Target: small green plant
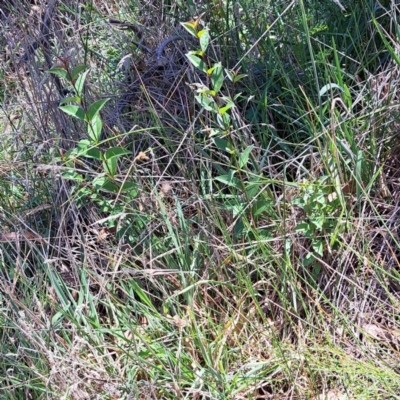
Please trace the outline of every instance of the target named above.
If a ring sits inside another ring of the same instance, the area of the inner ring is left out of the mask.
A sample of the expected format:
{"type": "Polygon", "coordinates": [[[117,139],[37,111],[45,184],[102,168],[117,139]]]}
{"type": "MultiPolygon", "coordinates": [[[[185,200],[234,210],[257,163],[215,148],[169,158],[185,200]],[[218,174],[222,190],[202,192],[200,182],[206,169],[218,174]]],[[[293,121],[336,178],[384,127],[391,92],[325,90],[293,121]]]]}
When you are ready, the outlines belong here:
{"type": "MultiPolygon", "coordinates": [[[[199,70],[206,74],[208,85],[198,84],[196,90],[197,94],[195,97],[196,101],[207,111],[211,112],[216,118],[217,128],[211,130],[211,136],[222,135],[228,134],[231,124],[231,118],[228,112],[231,108],[235,106],[235,101],[241,94],[235,95],[233,99],[228,96],[223,95],[221,91],[224,81],[224,74],[223,68],[220,62],[214,63],[212,66],[206,54],[210,41],[210,35],[208,29],[199,30],[199,20],[187,22],[182,23],[183,27],[192,35],[199,40],[200,49],[187,53],[186,55],[189,61],[199,70]]],[[[225,69],[226,76],[234,84],[246,76],[246,75],[225,69]]]]}
{"type": "MultiPolygon", "coordinates": [[[[188,59],[197,69],[206,74],[207,80],[207,85],[197,84],[195,99],[205,112],[211,113],[212,118],[208,119],[213,125],[207,128],[209,135],[217,149],[230,156],[229,170],[217,177],[216,180],[239,192],[232,196],[223,194],[224,208],[233,211],[233,215],[237,220],[235,231],[235,236],[241,236],[244,230],[244,226],[241,215],[246,210],[252,210],[247,207],[249,203],[249,194],[254,186],[254,179],[248,183],[244,183],[244,173],[254,146],[247,146],[243,151],[235,141],[231,133],[234,122],[229,112],[235,106],[235,102],[241,95],[241,92],[232,97],[224,95],[222,91],[225,78],[229,80],[233,86],[247,75],[241,74],[236,71],[223,68],[221,62],[211,63],[206,53],[210,43],[209,29],[199,29],[199,18],[198,20],[182,23],[184,28],[199,41],[199,49],[186,54],[188,59]],[[244,194],[243,200],[239,200],[240,194],[244,194]]],[[[250,212],[250,219],[253,219],[250,212]]]]}
{"type": "Polygon", "coordinates": [[[341,202],[335,192],[332,192],[332,187],[326,184],[328,177],[323,177],[312,183],[303,185],[302,195],[300,195],[291,203],[302,209],[304,213],[304,220],[296,226],[294,230],[302,234],[307,239],[311,240],[311,250],[304,256],[303,265],[306,267],[313,264],[313,269],[312,276],[316,281],[321,269],[321,265],[317,260],[324,257],[329,246],[329,251],[336,246],[335,237],[337,237],[337,230],[341,220],[338,214],[338,210],[341,210],[341,202]]]}
{"type": "Polygon", "coordinates": [[[128,150],[119,146],[102,149],[102,139],[103,125],[100,112],[109,99],[100,99],[87,106],[84,97],[84,85],[89,69],[84,64],[71,69],[68,60],[61,59],[60,65],[48,71],[69,82],[72,95],[60,100],[60,109],[67,114],[81,121],[86,125],[88,137],[79,141],[76,147],[66,152],[61,158],[61,163],[71,168],[62,174],[66,178],[81,183],[85,183],[82,187],[74,187],[78,200],[89,197],[97,203],[102,211],[110,211],[111,201],[99,193],[102,191],[115,193],[128,192],[132,198],[136,196],[136,184],[126,179],[121,183],[116,178],[118,170],[118,159],[132,153],[128,150]],[[74,165],[86,165],[81,161],[82,157],[88,159],[95,159],[102,168],[95,178],[89,184],[88,177],[83,176],[81,172],[76,172],[74,165]]]}

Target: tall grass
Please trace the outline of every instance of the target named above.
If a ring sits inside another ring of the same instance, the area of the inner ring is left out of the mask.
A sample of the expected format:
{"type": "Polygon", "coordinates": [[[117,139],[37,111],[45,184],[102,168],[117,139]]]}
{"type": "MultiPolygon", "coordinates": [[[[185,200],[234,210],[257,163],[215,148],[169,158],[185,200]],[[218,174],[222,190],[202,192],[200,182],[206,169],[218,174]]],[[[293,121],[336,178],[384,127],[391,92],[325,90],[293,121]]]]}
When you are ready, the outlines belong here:
{"type": "Polygon", "coordinates": [[[255,2],[251,1],[189,2],[77,2],[57,1],[49,41],[52,60],[65,70],[84,64],[89,67],[83,92],[76,94],[77,80],[60,71],[66,105],[89,105],[102,98],[111,99],[100,113],[103,124],[101,140],[88,139],[86,127],[92,120],[79,120],[59,109],[61,97],[47,63],[43,44],[30,54],[29,62],[20,62],[38,37],[45,5],[33,6],[28,1],[8,1],[2,12],[3,43],[7,44],[1,68],[0,221],[0,391],[3,399],[342,399],[399,398],[398,350],[400,333],[398,319],[400,279],[398,257],[398,132],[399,99],[396,89],[399,73],[397,7],[394,2],[348,1],[255,2]],[[205,56],[200,51],[206,39],[190,38],[181,23],[196,33],[207,27],[211,36],[205,56]],[[156,49],[164,39],[179,34],[158,59],[144,48],[156,49]],[[110,26],[109,16],[138,25],[138,32],[127,25],[110,26]]]}

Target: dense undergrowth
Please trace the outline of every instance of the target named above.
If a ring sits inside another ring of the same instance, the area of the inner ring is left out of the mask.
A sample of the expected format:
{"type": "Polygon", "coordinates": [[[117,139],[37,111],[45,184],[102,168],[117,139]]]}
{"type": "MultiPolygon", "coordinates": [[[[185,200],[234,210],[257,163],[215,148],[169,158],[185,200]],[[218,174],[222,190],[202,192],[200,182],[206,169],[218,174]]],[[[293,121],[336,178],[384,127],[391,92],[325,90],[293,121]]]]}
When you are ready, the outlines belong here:
{"type": "Polygon", "coordinates": [[[215,0],[199,2],[173,0],[157,1],[6,1],[1,6],[0,236],[0,398],[11,399],[399,399],[399,313],[400,295],[399,238],[399,94],[399,8],[395,1],[289,1],[215,0]]]}

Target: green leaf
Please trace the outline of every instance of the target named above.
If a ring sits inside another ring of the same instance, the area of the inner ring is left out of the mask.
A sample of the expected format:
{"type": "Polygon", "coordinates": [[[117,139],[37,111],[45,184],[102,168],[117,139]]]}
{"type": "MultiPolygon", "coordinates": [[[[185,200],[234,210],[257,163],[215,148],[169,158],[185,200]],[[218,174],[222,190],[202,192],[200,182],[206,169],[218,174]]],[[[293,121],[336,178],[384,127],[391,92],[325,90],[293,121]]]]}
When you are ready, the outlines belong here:
{"type": "Polygon", "coordinates": [[[84,157],[91,158],[99,160],[103,160],[102,153],[97,147],[95,147],[87,150],[85,154],[82,155],[86,156],[84,157]]]}
{"type": "Polygon", "coordinates": [[[110,180],[109,180],[105,182],[102,187],[102,190],[105,190],[111,192],[116,193],[120,190],[119,189],[118,185],[114,182],[110,180]]]}
{"type": "Polygon", "coordinates": [[[89,147],[90,147],[91,143],[89,140],[85,139],[84,140],[80,140],[77,144],[76,149],[76,155],[77,157],[86,154],[89,147]]]}
{"type": "MultiPolygon", "coordinates": [[[[251,199],[259,195],[260,193],[260,185],[258,177],[257,176],[252,178],[251,178],[249,183],[246,185],[246,189],[247,197],[251,199]]],[[[260,200],[258,201],[262,201],[264,200],[260,200]]],[[[271,200],[267,200],[265,201],[269,201],[271,200]]]]}
{"type": "Polygon", "coordinates": [[[91,144],[91,142],[87,139],[82,139],[84,140],[80,140],[77,144],[77,147],[78,151],[86,150],[91,144]]]}
{"type": "Polygon", "coordinates": [[[113,158],[103,161],[103,167],[105,172],[113,177],[115,176],[117,169],[117,159],[118,158],[114,157],[113,158]]]}
{"type": "Polygon", "coordinates": [[[310,222],[313,223],[316,228],[321,231],[323,230],[326,219],[324,215],[320,215],[312,218],[310,216],[310,222]]]}
{"type": "Polygon", "coordinates": [[[119,188],[116,183],[112,181],[106,176],[98,176],[100,177],[96,177],[93,181],[93,187],[97,190],[104,190],[115,193],[118,192],[119,188]]]}
{"type": "Polygon", "coordinates": [[[252,145],[248,147],[240,154],[239,159],[239,168],[242,168],[247,164],[250,154],[254,147],[253,145],[252,145]]]}
{"type": "Polygon", "coordinates": [[[226,113],[224,113],[223,115],[222,113],[222,118],[224,123],[226,127],[229,127],[230,126],[231,118],[230,120],[230,115],[226,113]]]}
{"type": "Polygon", "coordinates": [[[181,24],[192,36],[197,37],[197,33],[195,28],[196,28],[195,24],[188,22],[184,22],[186,23],[181,23],[181,24]]]}
{"type": "Polygon", "coordinates": [[[234,232],[233,233],[235,238],[239,238],[242,237],[245,229],[245,224],[244,226],[243,220],[240,216],[234,228],[234,232]]]}
{"type": "Polygon", "coordinates": [[[62,312],[60,311],[53,315],[53,317],[51,319],[51,324],[52,328],[54,326],[57,330],[58,328],[58,324],[61,323],[64,318],[64,312],[62,312]]]}
{"type": "Polygon", "coordinates": [[[306,204],[304,199],[299,197],[295,199],[292,202],[293,205],[296,205],[301,208],[304,209],[304,208],[306,204]]]}
{"type": "Polygon", "coordinates": [[[92,182],[93,187],[97,190],[100,190],[103,186],[105,182],[109,180],[109,178],[103,175],[95,177],[93,181],[92,182]]]}
{"type": "Polygon", "coordinates": [[[108,149],[105,154],[105,159],[108,160],[112,159],[113,158],[129,154],[133,153],[132,152],[122,147],[114,147],[109,149],[108,149]]]}
{"type": "Polygon", "coordinates": [[[265,211],[268,209],[271,209],[272,202],[268,200],[257,200],[254,204],[252,208],[252,213],[253,217],[256,217],[260,215],[265,211]]]}
{"type": "Polygon", "coordinates": [[[217,180],[229,186],[236,187],[234,188],[242,189],[242,186],[240,181],[238,178],[234,177],[235,172],[236,171],[230,170],[227,175],[222,175],[215,178],[217,180]]]}
{"type": "Polygon", "coordinates": [[[109,101],[108,97],[107,99],[102,99],[97,101],[90,105],[87,117],[88,121],[91,121],[94,117],[94,116],[98,114],[100,110],[104,107],[105,103],[109,101]]]}
{"type": "Polygon", "coordinates": [[[235,83],[244,78],[248,76],[247,74],[239,74],[235,76],[233,80],[234,84],[235,83]]]}
{"type": "Polygon", "coordinates": [[[85,121],[85,113],[82,107],[73,105],[69,105],[65,106],[60,106],[59,108],[64,112],[69,115],[73,116],[78,119],[82,121],[85,121]]]}
{"type": "Polygon", "coordinates": [[[234,218],[235,218],[241,215],[245,209],[247,205],[245,202],[239,202],[235,200],[229,204],[228,204],[225,206],[227,210],[231,210],[234,218]]]}
{"type": "Polygon", "coordinates": [[[88,121],[88,133],[90,138],[92,142],[97,143],[100,141],[101,137],[102,130],[103,124],[101,118],[99,114],[96,114],[92,119],[88,121]]]}
{"type": "Polygon", "coordinates": [[[222,129],[225,129],[229,127],[230,123],[230,118],[229,114],[225,113],[222,115],[218,113],[217,116],[217,121],[219,125],[222,129]]]}
{"type": "Polygon", "coordinates": [[[211,76],[211,79],[214,90],[218,93],[222,87],[223,83],[223,69],[221,63],[217,63],[219,64],[216,64],[211,76]]]}
{"type": "Polygon", "coordinates": [[[327,198],[325,194],[323,192],[321,193],[316,194],[318,195],[313,196],[312,200],[317,203],[323,206],[325,206],[327,202],[327,198]]]}
{"type": "Polygon", "coordinates": [[[234,82],[234,78],[235,76],[230,70],[226,69],[225,68],[225,72],[228,78],[231,82],[234,82]]]}
{"type": "Polygon", "coordinates": [[[209,32],[209,31],[205,29],[206,30],[201,30],[197,35],[200,39],[200,45],[203,52],[205,52],[206,51],[209,44],[210,37],[209,32]]]}
{"type": "Polygon", "coordinates": [[[67,160],[71,158],[75,158],[77,154],[77,150],[78,149],[74,148],[69,150],[64,154],[63,160],[67,160]]]}
{"type": "Polygon", "coordinates": [[[208,111],[212,111],[216,112],[218,111],[218,107],[213,99],[209,99],[208,97],[199,95],[201,96],[195,96],[195,98],[202,107],[204,107],[204,109],[208,111]]]}
{"type": "Polygon", "coordinates": [[[210,138],[217,135],[221,135],[224,134],[224,131],[217,129],[212,128],[209,134],[209,136],[210,138]]]}
{"type": "Polygon", "coordinates": [[[138,193],[137,188],[137,184],[133,182],[129,182],[125,181],[127,182],[123,182],[122,187],[121,185],[120,191],[125,193],[131,191],[130,196],[131,199],[137,197],[138,193]]]}
{"type": "Polygon", "coordinates": [[[223,151],[232,152],[231,146],[227,139],[221,138],[213,138],[213,141],[217,148],[223,151]]]}
{"type": "Polygon", "coordinates": [[[62,177],[65,179],[72,180],[78,182],[82,182],[84,179],[84,177],[76,172],[72,170],[68,171],[68,170],[62,172],[62,177]]]}
{"type": "Polygon", "coordinates": [[[65,167],[74,168],[75,168],[75,158],[79,156],[77,148],[76,148],[69,150],[65,153],[63,158],[62,159],[63,163],[65,167]]]}
{"type": "Polygon", "coordinates": [[[321,239],[317,239],[312,241],[312,247],[316,254],[317,253],[321,258],[323,255],[323,241],[321,239]]]}
{"type": "Polygon", "coordinates": [[[219,113],[222,115],[226,113],[230,108],[234,107],[234,103],[232,102],[231,102],[226,105],[227,106],[222,107],[219,109],[219,113]]]}
{"type": "Polygon", "coordinates": [[[67,70],[63,68],[51,68],[48,72],[58,76],[65,79],[70,80],[70,78],[69,74],[67,70]]]}
{"type": "Polygon", "coordinates": [[[208,69],[207,69],[206,73],[209,75],[211,75],[214,70],[215,70],[216,66],[215,64],[214,66],[208,69]]]}
{"type": "Polygon", "coordinates": [[[80,73],[81,72],[88,68],[88,66],[86,65],[79,65],[72,70],[71,75],[72,80],[75,80],[76,78],[80,73]]]}
{"type": "Polygon", "coordinates": [[[191,53],[187,53],[186,55],[189,60],[195,67],[204,72],[207,73],[207,67],[203,60],[197,56],[191,53]]]}
{"type": "Polygon", "coordinates": [[[67,103],[75,102],[80,104],[81,102],[81,98],[78,96],[70,96],[72,97],[68,97],[61,99],[60,104],[60,106],[67,103]]]}
{"type": "Polygon", "coordinates": [[[206,89],[200,89],[196,91],[204,96],[208,95],[212,97],[216,96],[216,92],[214,90],[206,89]]]}
{"type": "Polygon", "coordinates": [[[301,232],[305,234],[309,234],[313,231],[308,223],[299,223],[294,229],[294,231],[301,232]]]}
{"type": "Polygon", "coordinates": [[[308,252],[304,258],[303,263],[304,267],[306,267],[313,263],[316,259],[312,252],[309,253],[308,252]]]}
{"type": "Polygon", "coordinates": [[[78,77],[75,83],[75,89],[78,96],[82,96],[84,84],[86,77],[89,71],[88,69],[87,71],[86,71],[78,77]]]}

